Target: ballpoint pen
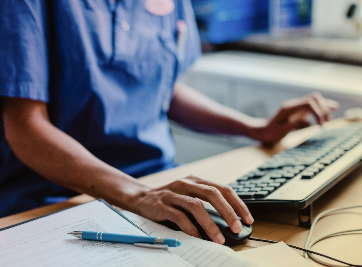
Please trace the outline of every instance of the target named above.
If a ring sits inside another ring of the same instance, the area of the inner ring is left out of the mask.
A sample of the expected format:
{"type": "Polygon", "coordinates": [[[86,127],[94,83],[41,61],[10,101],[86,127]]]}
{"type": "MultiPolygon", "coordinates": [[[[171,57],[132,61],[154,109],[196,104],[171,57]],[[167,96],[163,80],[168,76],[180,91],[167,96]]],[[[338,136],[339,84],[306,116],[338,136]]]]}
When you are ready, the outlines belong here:
{"type": "Polygon", "coordinates": [[[67,234],[69,234],[82,239],[86,240],[101,241],[114,242],[132,244],[143,247],[152,248],[159,248],[166,249],[169,247],[176,247],[181,245],[181,241],[177,239],[171,238],[165,238],[145,236],[128,235],[102,232],[82,231],[74,231],[67,234]]]}

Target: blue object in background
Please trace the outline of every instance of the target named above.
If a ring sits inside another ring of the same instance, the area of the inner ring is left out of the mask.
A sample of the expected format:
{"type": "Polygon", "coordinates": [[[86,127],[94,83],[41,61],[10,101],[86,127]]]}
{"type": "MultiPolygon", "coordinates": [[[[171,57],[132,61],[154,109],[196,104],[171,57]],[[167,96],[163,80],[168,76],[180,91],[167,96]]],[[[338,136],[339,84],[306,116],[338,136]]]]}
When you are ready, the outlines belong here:
{"type": "Polygon", "coordinates": [[[311,25],[312,0],[270,0],[270,32],[275,33],[282,32],[299,28],[307,27],[311,25]]]}
{"type": "Polygon", "coordinates": [[[251,33],[268,31],[268,23],[269,19],[268,14],[269,4],[269,0],[235,0],[231,1],[219,0],[192,0],[193,6],[197,20],[202,40],[208,42],[217,44],[236,41],[240,40],[251,33]]]}

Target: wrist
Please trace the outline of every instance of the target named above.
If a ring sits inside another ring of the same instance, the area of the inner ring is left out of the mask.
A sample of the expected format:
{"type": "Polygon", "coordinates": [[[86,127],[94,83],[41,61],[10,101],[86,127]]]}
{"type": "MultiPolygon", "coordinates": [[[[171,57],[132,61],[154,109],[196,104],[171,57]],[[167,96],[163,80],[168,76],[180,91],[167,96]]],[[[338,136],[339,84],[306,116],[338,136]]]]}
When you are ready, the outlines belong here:
{"type": "Polygon", "coordinates": [[[265,138],[265,129],[267,125],[267,120],[262,118],[251,118],[246,128],[246,135],[251,138],[256,140],[263,141],[265,138]]]}
{"type": "Polygon", "coordinates": [[[118,207],[122,209],[128,210],[132,212],[137,213],[137,209],[140,197],[150,190],[150,187],[141,183],[136,179],[124,173],[114,169],[111,172],[103,176],[103,178],[98,180],[102,181],[95,187],[96,189],[90,195],[103,198],[109,203],[118,207]]]}
{"type": "Polygon", "coordinates": [[[143,196],[147,194],[147,192],[151,190],[151,188],[147,186],[142,184],[136,180],[135,179],[134,183],[123,186],[121,184],[121,188],[117,191],[119,192],[117,195],[115,200],[117,203],[116,205],[121,208],[132,212],[138,214],[140,214],[140,204],[143,197],[143,196]]]}

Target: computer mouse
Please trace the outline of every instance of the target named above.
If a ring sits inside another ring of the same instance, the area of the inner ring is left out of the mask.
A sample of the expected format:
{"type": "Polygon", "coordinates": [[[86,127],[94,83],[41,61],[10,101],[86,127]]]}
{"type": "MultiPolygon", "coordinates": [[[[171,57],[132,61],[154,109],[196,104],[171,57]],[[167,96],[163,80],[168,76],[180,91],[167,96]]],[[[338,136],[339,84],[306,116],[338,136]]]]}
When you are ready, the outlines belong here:
{"type": "MultiPolygon", "coordinates": [[[[251,225],[245,224],[239,216],[239,218],[243,228],[241,232],[237,234],[232,232],[228,225],[218,212],[214,208],[214,207],[209,204],[204,204],[205,209],[207,210],[210,216],[218,227],[225,238],[225,245],[230,247],[242,244],[245,240],[251,236],[253,229],[251,225]]],[[[185,211],[185,213],[193,224],[195,225],[201,236],[205,240],[211,241],[204,230],[196,220],[191,213],[185,211]]],[[[180,231],[181,229],[174,223],[169,221],[165,221],[160,223],[174,230],[180,231]]]]}

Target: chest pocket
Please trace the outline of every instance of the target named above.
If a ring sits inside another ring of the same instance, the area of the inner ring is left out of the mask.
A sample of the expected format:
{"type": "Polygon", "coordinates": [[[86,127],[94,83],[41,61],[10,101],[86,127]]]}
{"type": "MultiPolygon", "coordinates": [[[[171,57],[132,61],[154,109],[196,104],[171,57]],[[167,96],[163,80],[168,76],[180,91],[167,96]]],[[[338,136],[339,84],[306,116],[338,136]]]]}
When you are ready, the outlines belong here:
{"type": "Polygon", "coordinates": [[[171,76],[175,69],[175,65],[178,59],[177,50],[177,44],[175,40],[175,31],[172,26],[172,16],[161,17],[150,14],[146,11],[142,12],[117,13],[115,18],[114,33],[114,48],[113,63],[122,66],[128,73],[132,77],[140,83],[155,83],[155,79],[161,80],[161,75],[169,73],[171,76]]]}

